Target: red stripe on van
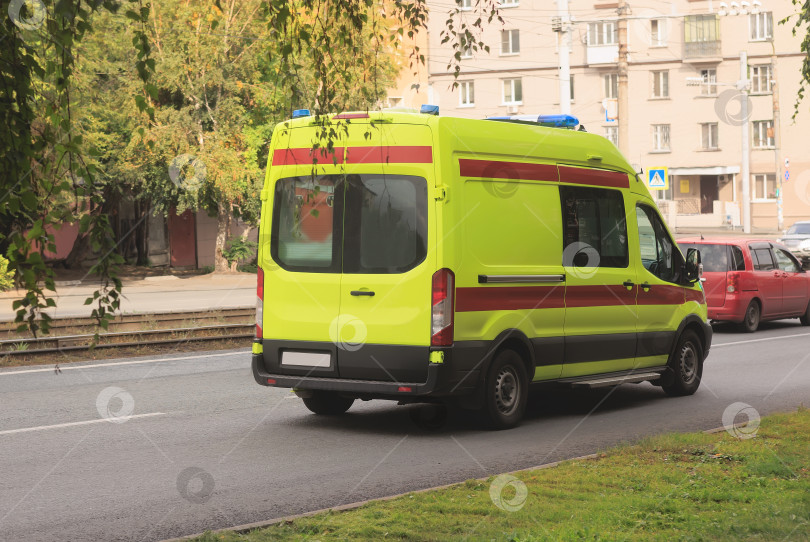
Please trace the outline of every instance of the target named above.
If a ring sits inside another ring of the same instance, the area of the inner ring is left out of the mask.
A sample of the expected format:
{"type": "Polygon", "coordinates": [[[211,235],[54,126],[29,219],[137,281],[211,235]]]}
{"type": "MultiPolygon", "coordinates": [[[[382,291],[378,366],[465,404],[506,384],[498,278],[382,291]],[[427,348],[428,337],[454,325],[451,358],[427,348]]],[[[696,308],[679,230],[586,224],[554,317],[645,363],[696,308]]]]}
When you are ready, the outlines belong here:
{"type": "Polygon", "coordinates": [[[659,285],[650,285],[649,289],[645,291],[642,286],[636,302],[640,305],[679,305],[685,302],[685,289],[677,286],[659,285]]]}
{"type": "Polygon", "coordinates": [[[531,309],[564,308],[564,302],[565,286],[528,286],[526,287],[474,287],[456,288],[455,312],[531,309]]]}
{"type": "Polygon", "coordinates": [[[515,162],[463,159],[459,159],[460,175],[465,177],[484,178],[495,178],[525,180],[558,181],[557,167],[553,165],[515,162]]]}
{"type": "Polygon", "coordinates": [[[432,163],[432,147],[428,146],[365,146],[361,147],[348,147],[346,163],[350,164],[417,163],[432,163]]]}
{"type": "Polygon", "coordinates": [[[317,163],[326,165],[334,163],[363,164],[418,163],[432,163],[432,148],[428,146],[360,146],[356,147],[334,147],[334,153],[322,148],[317,149],[313,152],[312,148],[294,148],[278,149],[274,151],[272,166],[310,164],[314,163],[313,157],[317,158],[317,163]],[[347,155],[344,160],[344,149],[347,155]]]}
{"type": "Polygon", "coordinates": [[[344,157],[344,147],[334,147],[333,153],[324,148],[320,148],[313,151],[313,148],[294,148],[278,149],[274,151],[272,165],[309,165],[315,162],[314,158],[317,158],[317,163],[326,165],[335,163],[343,163],[344,157]]]}
{"type": "Polygon", "coordinates": [[[687,301],[704,302],[702,292],[676,286],[660,285],[650,285],[649,291],[636,293],[638,286],[628,290],[624,285],[584,285],[580,286],[562,286],[540,287],[535,286],[515,287],[468,287],[456,289],[456,312],[532,309],[559,308],[583,308],[627,305],[633,308],[636,304],[645,305],[680,305],[687,301]]]}
{"type": "Polygon", "coordinates": [[[559,166],[560,182],[596,186],[616,188],[629,188],[629,179],[627,174],[611,171],[572,167],[568,166],[559,166]]]}
{"type": "Polygon", "coordinates": [[[685,301],[689,302],[690,301],[695,301],[699,303],[706,303],[704,292],[701,290],[684,289],[685,295],[685,301]]]}
{"type": "Polygon", "coordinates": [[[636,302],[636,295],[635,288],[630,289],[620,284],[618,285],[568,286],[566,292],[565,301],[566,307],[571,308],[627,305],[631,306],[635,306],[636,302]]]}

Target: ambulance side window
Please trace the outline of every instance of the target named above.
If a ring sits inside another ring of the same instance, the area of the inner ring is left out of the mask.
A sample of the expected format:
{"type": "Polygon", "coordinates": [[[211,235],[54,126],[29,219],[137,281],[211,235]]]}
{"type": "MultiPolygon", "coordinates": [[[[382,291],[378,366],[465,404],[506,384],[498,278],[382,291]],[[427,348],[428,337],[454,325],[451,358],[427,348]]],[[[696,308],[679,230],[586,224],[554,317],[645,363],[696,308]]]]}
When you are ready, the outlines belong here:
{"type": "Polygon", "coordinates": [[[567,267],[600,267],[623,268],[628,267],[628,253],[625,209],[621,191],[608,189],[562,186],[560,190],[563,216],[563,265],[567,267]]]}
{"type": "Polygon", "coordinates": [[[677,283],[680,277],[680,270],[682,266],[682,257],[668,233],[663,223],[655,210],[645,205],[639,205],[636,209],[639,237],[639,246],[642,263],[647,270],[662,280],[677,283]]]}

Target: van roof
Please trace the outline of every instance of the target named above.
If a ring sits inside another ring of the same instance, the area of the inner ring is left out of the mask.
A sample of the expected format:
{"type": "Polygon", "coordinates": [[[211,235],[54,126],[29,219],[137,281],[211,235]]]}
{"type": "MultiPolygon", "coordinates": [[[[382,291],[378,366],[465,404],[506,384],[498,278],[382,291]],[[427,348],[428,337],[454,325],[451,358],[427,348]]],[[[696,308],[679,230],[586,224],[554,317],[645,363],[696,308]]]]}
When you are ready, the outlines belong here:
{"type": "Polygon", "coordinates": [[[361,111],[327,115],[319,118],[312,116],[289,120],[282,123],[290,128],[299,128],[315,126],[321,122],[324,117],[350,124],[366,124],[370,123],[427,125],[456,140],[458,148],[468,152],[493,153],[511,155],[518,160],[522,157],[552,157],[564,163],[621,171],[635,175],[635,171],[615,146],[605,138],[597,134],[561,128],[548,127],[525,122],[516,123],[482,119],[473,119],[445,116],[437,116],[407,111],[385,111],[361,111]]]}

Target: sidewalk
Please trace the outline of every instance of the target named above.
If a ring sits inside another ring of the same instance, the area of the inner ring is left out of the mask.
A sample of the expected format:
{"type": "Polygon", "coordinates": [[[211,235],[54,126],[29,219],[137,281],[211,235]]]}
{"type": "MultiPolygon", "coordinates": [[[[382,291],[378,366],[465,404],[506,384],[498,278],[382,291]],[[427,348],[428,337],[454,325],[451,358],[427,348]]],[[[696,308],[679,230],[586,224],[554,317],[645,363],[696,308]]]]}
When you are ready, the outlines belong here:
{"type": "MultiPolygon", "coordinates": [[[[206,310],[255,306],[256,292],[256,275],[251,273],[213,274],[202,275],[171,275],[144,277],[122,277],[123,286],[121,305],[121,313],[155,313],[160,312],[206,310]]],[[[89,278],[75,279],[69,280],[57,280],[55,298],[57,306],[47,311],[52,317],[71,317],[90,316],[93,306],[84,304],[85,299],[91,296],[99,285],[98,281],[89,278]]],[[[0,293],[0,321],[14,320],[15,313],[12,309],[13,301],[22,297],[24,292],[16,290],[0,293]]],[[[64,279],[71,277],[57,277],[64,279]]]]}

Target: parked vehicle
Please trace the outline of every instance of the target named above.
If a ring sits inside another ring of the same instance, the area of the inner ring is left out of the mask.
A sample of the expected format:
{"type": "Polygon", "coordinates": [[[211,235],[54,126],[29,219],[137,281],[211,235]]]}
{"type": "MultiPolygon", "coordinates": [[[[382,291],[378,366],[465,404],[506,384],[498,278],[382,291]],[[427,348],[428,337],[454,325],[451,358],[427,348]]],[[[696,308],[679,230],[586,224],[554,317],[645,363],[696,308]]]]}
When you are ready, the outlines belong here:
{"type": "Polygon", "coordinates": [[[787,247],[797,258],[801,260],[805,268],[810,267],[810,221],[797,221],[792,225],[778,241],[787,247]]]}
{"type": "Polygon", "coordinates": [[[252,362],[254,377],[262,385],[292,388],[316,414],[343,414],[356,399],[390,399],[403,403],[442,402],[480,410],[499,428],[515,426],[524,413],[530,382],[594,388],[649,380],[671,395],[689,395],[697,391],[712,338],[703,292],[698,283],[699,255],[695,249],[683,258],[647,190],[615,146],[598,135],[540,124],[578,125],[574,117],[474,120],[395,112],[341,114],[331,119],[349,121],[335,133],[334,151],[312,148],[323,126],[310,116],[283,122],[273,133],[262,205],[260,236],[257,331],[252,362]]]}
{"type": "Polygon", "coordinates": [[[810,325],[810,273],[805,272],[797,258],[783,245],[768,241],[733,238],[704,240],[692,238],[678,240],[681,249],[700,249],[703,268],[704,288],[708,305],[708,317],[713,321],[739,323],[745,331],[754,332],[762,321],[798,317],[803,325],[810,325]]]}

